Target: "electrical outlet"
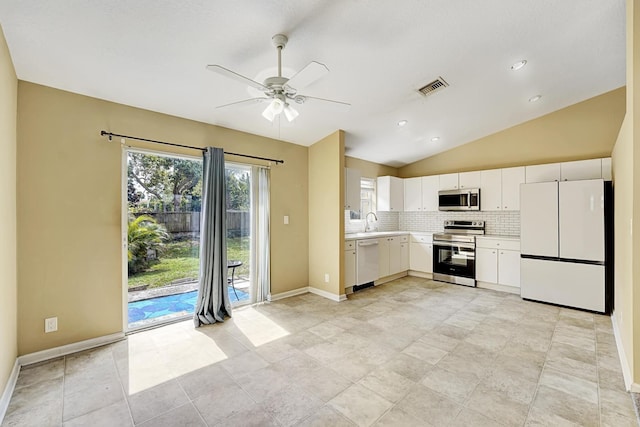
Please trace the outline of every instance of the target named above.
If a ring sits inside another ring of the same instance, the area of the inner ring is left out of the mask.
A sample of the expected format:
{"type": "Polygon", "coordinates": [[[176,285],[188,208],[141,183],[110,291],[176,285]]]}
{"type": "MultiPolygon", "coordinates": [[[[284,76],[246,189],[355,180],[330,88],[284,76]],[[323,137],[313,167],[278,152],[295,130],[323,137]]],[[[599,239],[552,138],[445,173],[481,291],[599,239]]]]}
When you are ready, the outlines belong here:
{"type": "Polygon", "coordinates": [[[325,273],[324,278],[325,283],[329,283],[329,274],[327,273],[325,273]]]}
{"type": "Polygon", "coordinates": [[[55,332],[58,328],[57,323],[57,317],[51,317],[53,318],[49,318],[45,319],[45,333],[55,332]]]}
{"type": "Polygon", "coordinates": [[[289,223],[289,217],[290,216],[286,215],[284,217],[284,225],[288,225],[289,223]]]}

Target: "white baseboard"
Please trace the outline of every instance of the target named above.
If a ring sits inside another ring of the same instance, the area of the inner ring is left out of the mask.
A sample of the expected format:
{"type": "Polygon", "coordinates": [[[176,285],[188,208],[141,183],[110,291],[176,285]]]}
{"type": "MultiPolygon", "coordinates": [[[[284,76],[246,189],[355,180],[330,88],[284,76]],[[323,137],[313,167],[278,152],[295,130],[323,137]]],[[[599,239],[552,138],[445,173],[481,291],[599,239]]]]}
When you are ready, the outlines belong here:
{"type": "Polygon", "coordinates": [[[629,366],[627,357],[623,346],[619,328],[616,318],[616,312],[614,311],[611,316],[612,326],[620,361],[625,384],[626,390],[631,392],[640,393],[640,385],[633,383],[633,381],[629,366]]]}
{"type": "Polygon", "coordinates": [[[503,292],[511,293],[515,294],[520,295],[520,287],[502,285],[493,283],[486,282],[476,281],[476,284],[478,288],[488,289],[503,292]]]}
{"type": "Polygon", "coordinates": [[[433,274],[432,273],[420,272],[422,271],[409,270],[408,274],[409,276],[423,278],[427,279],[431,279],[433,278],[433,274]]]}
{"type": "Polygon", "coordinates": [[[77,352],[86,350],[119,341],[125,338],[124,331],[112,334],[94,338],[66,345],[24,355],[18,357],[18,363],[22,366],[33,364],[77,352]]]}
{"type": "Polygon", "coordinates": [[[311,287],[307,288],[311,294],[312,293],[337,302],[345,301],[347,299],[346,294],[337,295],[317,288],[311,287]]]}
{"type": "Polygon", "coordinates": [[[20,370],[21,365],[16,357],[14,365],[3,392],[0,398],[0,424],[2,424],[11,399],[11,397],[14,391],[20,370]]]}
{"type": "Polygon", "coordinates": [[[308,293],[312,293],[326,298],[338,302],[345,301],[347,298],[346,294],[339,295],[339,296],[323,290],[312,287],[303,287],[289,291],[276,294],[269,294],[267,298],[270,302],[303,294],[308,293]]]}
{"type": "Polygon", "coordinates": [[[267,296],[267,300],[271,302],[272,301],[276,301],[282,299],[291,297],[307,293],[309,292],[309,288],[307,287],[303,287],[296,289],[276,294],[270,294],[267,296]]]}
{"type": "Polygon", "coordinates": [[[407,271],[403,271],[405,272],[398,273],[391,275],[383,277],[375,281],[374,280],[374,285],[377,286],[400,278],[405,277],[408,275],[407,271]]]}

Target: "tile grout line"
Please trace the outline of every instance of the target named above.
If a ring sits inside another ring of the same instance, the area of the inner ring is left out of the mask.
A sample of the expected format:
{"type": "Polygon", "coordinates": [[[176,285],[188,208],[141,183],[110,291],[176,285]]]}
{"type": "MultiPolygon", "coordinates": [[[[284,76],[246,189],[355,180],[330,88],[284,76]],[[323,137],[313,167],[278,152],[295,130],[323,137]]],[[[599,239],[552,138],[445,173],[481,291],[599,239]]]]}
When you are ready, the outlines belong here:
{"type": "Polygon", "coordinates": [[[110,348],[110,354],[112,358],[113,364],[121,389],[131,422],[131,426],[135,426],[135,424],[130,406],[128,398],[128,394],[124,387],[123,381],[117,366],[114,354],[113,353],[113,347],[110,348]]]}
{"type": "Polygon", "coordinates": [[[525,419],[525,425],[529,419],[535,402],[538,394],[541,383],[540,382],[542,376],[545,371],[549,354],[551,350],[552,343],[557,330],[561,311],[559,311],[554,325],[554,330],[550,339],[548,348],[545,354],[545,359],[541,370],[536,383],[536,389],[533,396],[528,408],[527,415],[525,419]]]}
{"type": "Polygon", "coordinates": [[[600,372],[599,363],[598,348],[597,331],[595,319],[592,314],[593,325],[594,341],[594,346],[596,366],[596,378],[598,405],[598,419],[599,425],[602,425],[602,404],[601,400],[600,377],[600,372]]]}
{"type": "Polygon", "coordinates": [[[62,426],[64,422],[65,392],[66,377],[67,359],[68,355],[64,355],[66,356],[63,356],[63,361],[62,386],[62,398],[61,396],[62,402],[61,418],[60,425],[62,426]]]}

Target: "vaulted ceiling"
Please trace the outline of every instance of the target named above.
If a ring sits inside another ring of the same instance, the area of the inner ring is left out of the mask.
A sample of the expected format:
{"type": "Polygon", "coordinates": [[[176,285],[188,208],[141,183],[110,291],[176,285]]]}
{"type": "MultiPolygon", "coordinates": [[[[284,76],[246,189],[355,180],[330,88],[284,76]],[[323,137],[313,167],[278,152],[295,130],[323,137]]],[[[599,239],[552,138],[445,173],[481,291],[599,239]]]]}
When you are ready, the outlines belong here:
{"type": "Polygon", "coordinates": [[[19,79],[60,89],[308,146],[337,129],[345,129],[347,155],[393,166],[404,165],[625,85],[625,0],[404,0],[392,2],[387,0],[248,0],[231,1],[111,0],[95,1],[1,0],[0,18],[19,79]],[[208,64],[218,64],[259,82],[276,74],[277,56],[271,38],[280,32],[290,38],[282,53],[283,75],[289,77],[313,60],[326,65],[331,73],[299,91],[307,95],[351,103],[347,111],[331,108],[319,101],[293,105],[301,114],[290,124],[281,114],[271,123],[260,115],[267,104],[258,102],[224,108],[215,107],[261,95],[253,88],[205,69],[208,64]],[[417,90],[440,76],[449,86],[426,97],[417,90]],[[528,63],[516,72],[509,67],[523,58],[528,63]],[[528,102],[535,95],[542,95],[537,102],[528,102]]]}

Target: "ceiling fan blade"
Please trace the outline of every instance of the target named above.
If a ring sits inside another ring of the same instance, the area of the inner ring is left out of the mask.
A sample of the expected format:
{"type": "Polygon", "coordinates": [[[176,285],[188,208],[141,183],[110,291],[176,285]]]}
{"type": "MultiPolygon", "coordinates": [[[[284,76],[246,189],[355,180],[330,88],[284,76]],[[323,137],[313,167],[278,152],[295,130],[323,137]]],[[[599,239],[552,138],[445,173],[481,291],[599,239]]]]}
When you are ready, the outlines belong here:
{"type": "Polygon", "coordinates": [[[350,110],[351,104],[345,102],[315,97],[304,95],[298,95],[294,98],[298,104],[299,103],[303,104],[309,102],[325,105],[334,109],[337,111],[345,112],[350,110]],[[303,99],[303,103],[296,100],[298,99],[303,99]]]}
{"type": "Polygon", "coordinates": [[[329,69],[323,64],[313,61],[312,61],[289,79],[285,86],[294,89],[301,89],[320,79],[329,73],[329,69]]]}
{"type": "Polygon", "coordinates": [[[264,97],[260,97],[256,98],[252,98],[221,105],[214,108],[218,109],[233,106],[244,105],[255,104],[264,102],[270,100],[270,98],[264,97]]]}
{"type": "Polygon", "coordinates": [[[207,65],[207,69],[211,71],[226,77],[230,78],[239,82],[263,91],[267,91],[270,89],[258,82],[221,66],[217,65],[207,65]]]}

